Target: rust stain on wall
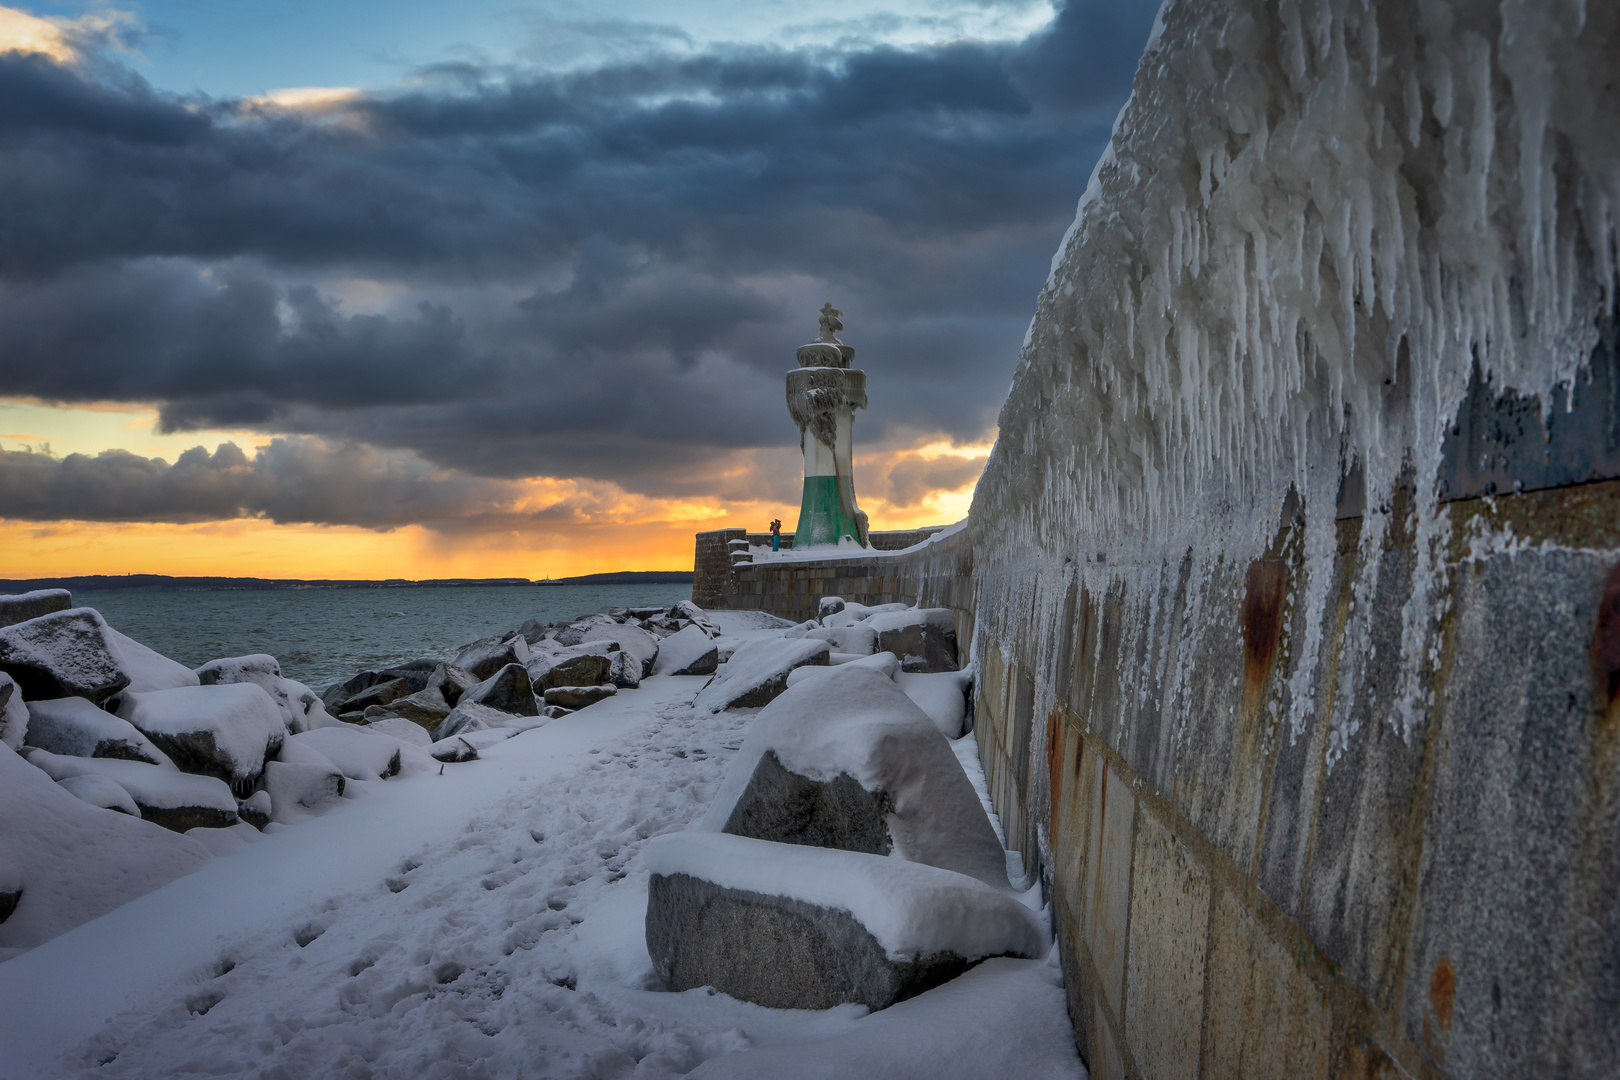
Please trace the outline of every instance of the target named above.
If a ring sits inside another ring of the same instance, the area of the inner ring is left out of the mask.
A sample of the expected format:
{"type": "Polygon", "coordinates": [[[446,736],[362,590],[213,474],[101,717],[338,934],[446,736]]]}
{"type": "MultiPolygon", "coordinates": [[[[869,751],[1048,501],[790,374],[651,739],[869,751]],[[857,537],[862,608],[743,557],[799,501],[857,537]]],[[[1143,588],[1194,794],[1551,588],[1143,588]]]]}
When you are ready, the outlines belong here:
{"type": "Polygon", "coordinates": [[[1282,625],[1284,601],[1288,576],[1288,565],[1279,559],[1254,561],[1248,569],[1242,620],[1245,668],[1245,703],[1252,711],[1275,663],[1282,625]]]}
{"type": "Polygon", "coordinates": [[[1060,710],[1054,709],[1049,712],[1047,730],[1047,759],[1049,782],[1049,841],[1055,844],[1058,830],[1060,803],[1063,775],[1063,756],[1062,718],[1060,710]]]}
{"type": "Polygon", "coordinates": [[[1455,973],[1451,962],[1448,957],[1442,957],[1435,968],[1431,979],[1430,992],[1431,1003],[1441,1027],[1447,1028],[1451,1027],[1455,997],[1455,973]]]}
{"type": "Polygon", "coordinates": [[[1598,612],[1597,625],[1592,647],[1593,658],[1600,690],[1611,711],[1620,695],[1620,564],[1617,564],[1607,580],[1598,612]]]}

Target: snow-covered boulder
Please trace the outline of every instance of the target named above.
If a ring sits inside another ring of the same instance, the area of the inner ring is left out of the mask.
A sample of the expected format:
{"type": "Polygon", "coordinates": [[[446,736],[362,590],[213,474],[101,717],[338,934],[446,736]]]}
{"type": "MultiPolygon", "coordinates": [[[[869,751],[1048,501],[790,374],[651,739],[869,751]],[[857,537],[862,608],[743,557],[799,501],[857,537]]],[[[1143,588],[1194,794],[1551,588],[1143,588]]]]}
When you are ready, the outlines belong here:
{"type": "Polygon", "coordinates": [[[510,663],[497,670],[475,686],[466,691],[458,701],[458,708],[474,705],[483,706],[516,716],[531,716],[539,714],[529,674],[521,663],[510,663]]]}
{"type": "Polygon", "coordinates": [[[892,652],[901,657],[903,670],[909,672],[957,671],[956,648],[956,614],[948,608],[920,608],[872,614],[865,624],[877,633],[877,649],[892,652]]]}
{"type": "Polygon", "coordinates": [[[67,589],[45,589],[19,594],[0,595],[0,628],[72,608],[72,595],[67,589]]]}
{"type": "Polygon", "coordinates": [[[26,744],[58,755],[124,759],[174,767],[169,758],[128,721],[108,713],[86,699],[74,697],[30,702],[27,707],[29,716],[26,744]]]}
{"type": "Polygon", "coordinates": [[[340,727],[325,728],[291,736],[288,741],[316,751],[338,768],[349,779],[365,781],[386,779],[399,774],[406,767],[412,765],[426,766],[424,755],[413,745],[369,726],[359,727],[345,725],[340,727]]]}
{"type": "Polygon", "coordinates": [[[481,680],[486,679],[502,668],[510,664],[522,665],[529,659],[530,651],[527,640],[522,635],[515,635],[503,641],[497,638],[481,639],[462,649],[450,664],[470,672],[481,680]]]}
{"type": "Polygon", "coordinates": [[[705,611],[689,600],[682,600],[673,605],[669,611],[669,617],[674,619],[687,621],[699,627],[708,636],[712,638],[719,636],[720,631],[705,611]]]}
{"type": "Polygon", "coordinates": [[[909,610],[912,606],[902,603],[894,603],[879,605],[865,605],[853,602],[848,602],[839,611],[826,614],[821,620],[823,627],[850,626],[865,620],[878,613],[909,610]]]}
{"type": "Polygon", "coordinates": [[[459,763],[476,760],[479,756],[477,748],[465,738],[456,736],[434,744],[430,752],[434,760],[444,763],[459,763]]]}
{"type": "Polygon", "coordinates": [[[252,791],[263,771],[266,760],[274,756],[288,733],[277,703],[260,687],[251,683],[196,686],[122,695],[118,712],[184,770],[218,777],[245,796],[252,791]]]}
{"type": "Polygon", "coordinates": [[[272,807],[271,820],[284,825],[302,821],[342,799],[346,784],[344,776],[333,764],[312,760],[287,761],[275,760],[266,763],[264,770],[264,790],[269,794],[272,807]]]}
{"type": "Polygon", "coordinates": [[[320,697],[304,684],[283,677],[276,658],[268,654],[252,654],[246,656],[216,659],[194,670],[201,685],[227,685],[249,683],[259,686],[276,702],[289,731],[295,733],[326,725],[330,718],[320,697]]]}
{"type": "Polygon", "coordinates": [[[846,606],[845,600],[841,597],[834,595],[826,595],[819,598],[817,615],[819,621],[828,617],[844,610],[846,606]]]}
{"type": "Polygon", "coordinates": [[[608,681],[611,676],[611,654],[607,651],[612,642],[597,642],[577,648],[564,651],[537,653],[532,656],[526,667],[529,672],[534,692],[538,695],[554,687],[597,685],[608,681]]]}
{"type": "Polygon", "coordinates": [[[220,780],[138,761],[63,756],[36,749],[29,751],[27,760],[54,780],[62,781],[72,777],[98,776],[117,784],[129,794],[143,819],[177,832],[199,827],[215,828],[233,825],[238,821],[237,803],[230,789],[220,780]]]}
{"type": "Polygon", "coordinates": [[[702,829],[774,841],[864,851],[952,870],[1002,888],[1007,887],[1005,855],[978,797],[948,741],[892,678],[870,668],[846,665],[795,686],[767,706],[752,724],[702,824],[702,829]]]}
{"type": "Polygon", "coordinates": [[[1046,935],[1034,914],[1006,893],[967,876],[934,867],[868,854],[782,844],[712,833],[688,832],[662,835],[649,842],[642,857],[650,874],[645,936],[658,975],[675,991],[710,985],[736,998],[775,1008],[825,1009],[853,1001],[878,1010],[954,978],[978,961],[993,956],[1039,957],[1047,946],[1046,935]]]}
{"type": "Polygon", "coordinates": [[[689,625],[661,641],[653,670],[654,674],[665,675],[707,675],[715,673],[719,662],[719,651],[714,641],[696,625],[689,625]]]}
{"type": "Polygon", "coordinates": [[[621,650],[634,657],[638,669],[635,674],[637,680],[652,674],[655,662],[660,649],[660,638],[636,625],[613,623],[593,623],[585,629],[581,644],[592,641],[612,641],[619,645],[621,650]]]}
{"type": "Polygon", "coordinates": [[[434,743],[440,741],[502,726],[514,717],[510,714],[478,703],[463,703],[454,708],[433,732],[434,743]]]}
{"type": "Polygon", "coordinates": [[[396,677],[372,685],[341,701],[338,707],[339,715],[346,715],[356,712],[362,712],[371,706],[385,705],[415,692],[411,681],[403,677],[396,677]]]}
{"type": "Polygon", "coordinates": [[[438,690],[448,705],[454,707],[459,701],[461,695],[482,681],[472,673],[452,665],[441,665],[430,678],[425,690],[438,690]]]}
{"type": "Polygon", "coordinates": [[[547,689],[544,696],[545,704],[560,706],[571,709],[583,708],[615,695],[618,689],[610,684],[592,686],[564,686],[547,689]]]}
{"type": "Polygon", "coordinates": [[[123,689],[131,683],[131,676],[109,642],[106,623],[98,612],[88,608],[73,608],[0,628],[0,670],[11,676],[29,700],[79,696],[100,703],[123,689]]]}
{"type": "Polygon", "coordinates": [[[272,821],[273,805],[269,792],[261,789],[240,802],[237,810],[242,821],[256,829],[262,830],[272,821]]]}
{"type": "Polygon", "coordinates": [[[851,666],[874,670],[893,679],[899,672],[900,666],[898,658],[891,653],[883,652],[865,656],[835,652],[830,654],[828,667],[811,666],[799,668],[789,674],[787,684],[790,688],[808,679],[814,678],[838,668],[851,666]]]}
{"type": "Polygon", "coordinates": [[[434,729],[451,712],[451,706],[444,697],[441,686],[433,686],[424,690],[393,701],[387,705],[368,708],[365,713],[366,722],[374,726],[390,717],[411,722],[428,732],[434,729]]]}
{"type": "Polygon", "coordinates": [[[633,689],[639,687],[642,676],[642,663],[634,654],[621,650],[610,655],[609,681],[616,689],[633,689]]]}
{"type": "Polygon", "coordinates": [[[969,715],[967,697],[974,673],[970,670],[930,673],[900,673],[895,676],[896,683],[923,711],[946,737],[954,740],[965,734],[969,715]]]}
{"type": "Polygon", "coordinates": [[[133,817],[140,817],[141,813],[137,804],[125,789],[109,777],[99,774],[84,774],[66,777],[58,782],[62,788],[90,805],[123,813],[133,817]]]}
{"type": "MultiPolygon", "coordinates": [[[[367,729],[395,738],[414,746],[424,748],[432,745],[432,738],[428,727],[407,717],[397,716],[387,716],[368,722],[367,729]]],[[[448,708],[443,715],[448,716],[448,708]]]]}
{"type": "Polygon", "coordinates": [[[713,678],[700,692],[694,702],[694,708],[711,712],[737,707],[756,707],[766,705],[787,688],[787,673],[802,666],[829,664],[830,649],[827,643],[821,640],[776,638],[750,641],[739,647],[728,662],[720,666],[713,678]]]}
{"type": "Polygon", "coordinates": [[[822,627],[807,630],[804,637],[827,641],[834,652],[869,655],[877,651],[877,632],[869,625],[858,623],[852,626],[822,627]]]}
{"type": "Polygon", "coordinates": [[[211,856],[195,841],[145,822],[84,803],[6,747],[0,746],[0,853],[0,875],[14,879],[0,885],[0,890],[21,892],[14,910],[0,924],[0,961],[39,944],[201,867],[211,856]]]}
{"type": "Polygon", "coordinates": [[[621,625],[620,621],[604,613],[599,613],[579,618],[569,625],[558,627],[552,635],[552,640],[562,646],[574,646],[590,639],[590,632],[594,629],[617,629],[621,625]]]}
{"type": "Polygon", "coordinates": [[[29,713],[21,689],[9,675],[0,671],[0,743],[15,751],[21,748],[26,738],[29,719],[29,713]]]}

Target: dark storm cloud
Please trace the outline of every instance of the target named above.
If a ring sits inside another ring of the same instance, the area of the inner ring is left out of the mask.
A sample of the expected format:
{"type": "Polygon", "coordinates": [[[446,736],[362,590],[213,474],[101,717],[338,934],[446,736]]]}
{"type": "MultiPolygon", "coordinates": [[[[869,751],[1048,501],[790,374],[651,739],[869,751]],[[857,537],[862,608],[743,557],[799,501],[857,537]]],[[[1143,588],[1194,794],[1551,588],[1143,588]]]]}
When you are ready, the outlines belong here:
{"type": "Polygon", "coordinates": [[[443,527],[490,514],[492,506],[516,495],[509,485],[495,481],[446,476],[409,454],[386,454],[369,447],[312,439],[275,439],[250,459],[233,443],[221,444],[212,455],[200,446],[182,453],[173,465],[119,450],[60,458],[29,450],[0,450],[0,503],[14,519],[179,522],[261,517],[280,523],[318,523],[387,528],[417,523],[443,527]]]}
{"type": "Polygon", "coordinates": [[[782,375],[825,298],[841,306],[873,388],[868,437],[894,424],[970,437],[992,422],[1047,263],[1123,99],[1154,12],[1150,5],[1070,2],[1046,30],[1016,46],[961,42],[931,48],[721,49],[672,55],[647,47],[631,58],[564,75],[451,64],[423,73],[414,90],[304,112],[167,95],[107,62],[74,68],[15,53],[0,58],[0,377],[4,392],[64,401],[155,400],[168,430],[223,426],[356,438],[487,476],[557,475],[612,479],[637,492],[685,486],[707,457],[736,448],[790,443],[795,435],[782,404],[782,375]],[[345,278],[380,280],[392,291],[375,313],[356,313],[336,299],[345,278]]]}

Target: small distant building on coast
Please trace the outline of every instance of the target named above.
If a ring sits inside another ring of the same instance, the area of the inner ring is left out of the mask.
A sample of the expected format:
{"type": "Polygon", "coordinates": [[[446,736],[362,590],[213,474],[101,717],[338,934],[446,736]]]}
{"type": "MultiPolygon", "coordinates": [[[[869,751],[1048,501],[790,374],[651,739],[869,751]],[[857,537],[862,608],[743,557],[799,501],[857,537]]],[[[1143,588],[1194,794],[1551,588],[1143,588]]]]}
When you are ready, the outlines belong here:
{"type": "Polygon", "coordinates": [[[865,372],[851,367],[855,350],[835,336],[842,329],[841,312],[827,302],[821,311],[819,338],[797,350],[799,368],[788,373],[786,388],[788,409],[800,430],[804,464],[804,481],[801,508],[792,546],[798,550],[814,545],[836,545],[848,538],[862,548],[868,547],[868,520],[856,503],[852,462],[852,426],[854,410],[867,407],[865,372]]]}

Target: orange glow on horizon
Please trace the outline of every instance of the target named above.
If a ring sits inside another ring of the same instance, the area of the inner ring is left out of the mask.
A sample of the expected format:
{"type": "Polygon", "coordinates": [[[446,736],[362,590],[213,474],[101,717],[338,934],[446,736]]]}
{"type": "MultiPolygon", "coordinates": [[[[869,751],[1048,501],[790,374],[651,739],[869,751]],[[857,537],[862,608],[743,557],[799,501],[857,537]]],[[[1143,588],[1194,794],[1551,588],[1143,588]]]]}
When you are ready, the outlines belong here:
{"type": "MultiPolygon", "coordinates": [[[[713,461],[683,483],[689,494],[666,497],[632,494],[612,482],[536,477],[505,481],[468,481],[487,485],[485,502],[468,507],[469,517],[387,529],[315,524],[278,524],[260,517],[192,523],[0,520],[0,579],[133,574],[321,579],[488,577],[554,578],[609,571],[690,569],[696,532],[735,526],[762,533],[772,518],[780,518],[789,534],[797,524],[798,452],[784,448],[739,451],[713,461]],[[792,498],[793,503],[751,497],[763,489],[792,498]]],[[[857,449],[858,498],[875,531],[952,524],[966,516],[994,431],[971,443],[954,443],[937,433],[911,431],[857,449]]],[[[0,397],[0,417],[13,441],[24,437],[52,443],[52,452],[94,454],[116,446],[172,461],[186,447],[228,438],[254,451],[270,440],[263,434],[225,432],[156,433],[156,410],[136,405],[64,406],[0,397]]],[[[439,473],[439,480],[455,482],[455,473],[439,473]]]]}

